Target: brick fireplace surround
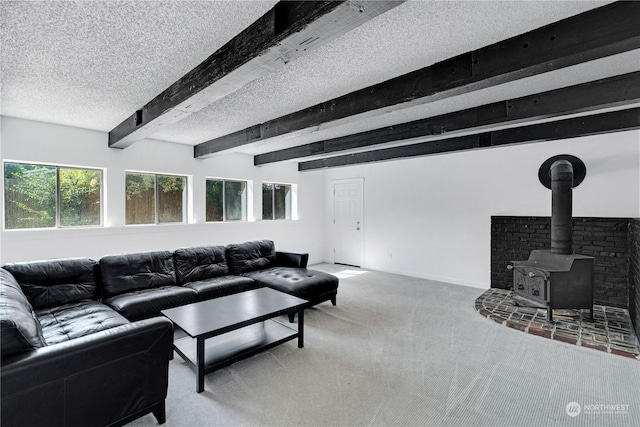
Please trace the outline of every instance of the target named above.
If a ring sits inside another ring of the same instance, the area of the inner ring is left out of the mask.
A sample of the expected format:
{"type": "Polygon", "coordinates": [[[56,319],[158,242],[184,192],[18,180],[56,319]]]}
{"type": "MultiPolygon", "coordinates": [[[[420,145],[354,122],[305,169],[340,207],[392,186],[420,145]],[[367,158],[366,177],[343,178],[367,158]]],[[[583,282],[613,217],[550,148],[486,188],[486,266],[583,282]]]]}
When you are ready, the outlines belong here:
{"type": "MultiPolygon", "coordinates": [[[[595,257],[594,274],[594,303],[599,306],[628,310],[629,316],[635,328],[636,338],[640,339],[640,218],[597,218],[575,217],[573,221],[573,252],[595,257]]],[[[550,249],[550,217],[493,216],[491,220],[491,288],[509,290],[513,284],[513,273],[505,267],[513,260],[526,260],[533,249],[550,249]]]]}
{"type": "Polygon", "coordinates": [[[531,334],[550,339],[640,360],[640,348],[627,310],[610,306],[594,305],[593,320],[587,320],[588,310],[554,310],[554,323],[548,323],[546,317],[546,309],[526,307],[516,305],[512,297],[513,292],[505,289],[492,288],[481,295],[475,302],[475,309],[483,316],[505,326],[531,334]]]}

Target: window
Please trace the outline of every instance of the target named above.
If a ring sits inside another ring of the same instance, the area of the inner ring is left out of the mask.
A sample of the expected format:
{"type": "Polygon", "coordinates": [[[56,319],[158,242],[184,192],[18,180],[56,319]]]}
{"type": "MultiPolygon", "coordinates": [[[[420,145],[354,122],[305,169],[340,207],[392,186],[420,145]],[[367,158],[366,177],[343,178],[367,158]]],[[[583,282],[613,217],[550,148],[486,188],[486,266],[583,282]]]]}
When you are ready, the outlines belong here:
{"type": "Polygon", "coordinates": [[[126,214],[125,225],[140,224],[178,223],[185,222],[186,210],[186,194],[187,182],[185,176],[163,175],[146,173],[126,172],[126,214]]]}
{"type": "Polygon", "coordinates": [[[262,216],[263,220],[291,219],[291,185],[285,184],[267,183],[263,183],[262,186],[263,201],[262,216]]]}
{"type": "Polygon", "coordinates": [[[102,225],[102,171],[97,169],[85,169],[47,165],[5,162],[4,167],[5,229],[16,229],[97,226],[102,225]]]}
{"type": "Polygon", "coordinates": [[[206,179],[206,222],[227,221],[246,221],[247,217],[247,181],[238,181],[214,179],[206,179]]]}

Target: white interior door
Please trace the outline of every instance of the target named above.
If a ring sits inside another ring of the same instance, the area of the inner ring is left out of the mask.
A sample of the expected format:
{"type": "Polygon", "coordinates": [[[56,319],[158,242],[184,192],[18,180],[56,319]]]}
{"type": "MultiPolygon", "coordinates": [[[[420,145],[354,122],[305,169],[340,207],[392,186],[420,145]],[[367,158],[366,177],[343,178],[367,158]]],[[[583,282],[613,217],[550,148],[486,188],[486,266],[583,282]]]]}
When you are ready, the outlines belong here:
{"type": "Polygon", "coordinates": [[[363,179],[351,181],[334,182],[334,262],[340,264],[358,266],[362,266],[363,252],[363,179]]]}

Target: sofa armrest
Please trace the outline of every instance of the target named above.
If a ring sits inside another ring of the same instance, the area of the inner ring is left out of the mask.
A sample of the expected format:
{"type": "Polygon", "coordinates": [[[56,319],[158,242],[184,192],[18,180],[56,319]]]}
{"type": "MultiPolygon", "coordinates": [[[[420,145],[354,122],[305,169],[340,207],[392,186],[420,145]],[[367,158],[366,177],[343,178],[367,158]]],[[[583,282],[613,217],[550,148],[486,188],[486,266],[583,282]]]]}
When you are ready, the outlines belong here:
{"type": "Polygon", "coordinates": [[[300,253],[284,252],[276,251],[275,266],[284,267],[289,267],[306,268],[307,266],[309,255],[308,253],[300,253]]]}
{"type": "Polygon", "coordinates": [[[16,355],[3,360],[1,372],[1,425],[54,425],[58,426],[119,424],[123,421],[153,411],[159,422],[164,422],[164,402],[167,393],[168,379],[168,367],[173,337],[173,326],[167,318],[159,317],[120,326],[79,338],[16,355]]]}

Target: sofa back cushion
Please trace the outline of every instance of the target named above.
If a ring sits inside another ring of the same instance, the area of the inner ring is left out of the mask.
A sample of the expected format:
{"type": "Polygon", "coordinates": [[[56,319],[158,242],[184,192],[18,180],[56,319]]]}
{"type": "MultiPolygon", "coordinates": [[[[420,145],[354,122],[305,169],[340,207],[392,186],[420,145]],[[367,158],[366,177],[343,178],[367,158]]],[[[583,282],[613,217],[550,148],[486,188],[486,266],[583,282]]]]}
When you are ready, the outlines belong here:
{"type": "Polygon", "coordinates": [[[41,347],[45,345],[41,326],[30,303],[22,291],[21,287],[15,279],[7,270],[0,268],[0,335],[1,341],[0,346],[2,358],[10,355],[32,350],[41,347]]]}
{"type": "Polygon", "coordinates": [[[154,251],[152,252],[144,252],[105,256],[99,260],[103,297],[107,298],[137,290],[156,288],[165,286],[176,285],[176,279],[172,253],[168,251],[154,251]]]}
{"type": "Polygon", "coordinates": [[[176,274],[176,280],[179,285],[183,285],[186,283],[199,281],[224,276],[229,274],[229,270],[225,253],[226,251],[224,246],[201,246],[203,247],[180,248],[173,252],[176,274]]]}
{"type": "Polygon", "coordinates": [[[258,241],[252,241],[239,244],[232,244],[227,246],[227,257],[229,266],[232,273],[237,274],[264,269],[271,267],[274,263],[276,254],[274,242],[270,240],[260,240],[258,241]]]}
{"type": "Polygon", "coordinates": [[[4,268],[12,274],[20,285],[31,304],[35,310],[66,304],[84,299],[98,299],[96,276],[96,261],[88,258],[68,258],[11,264],[5,265],[4,268]]]}

